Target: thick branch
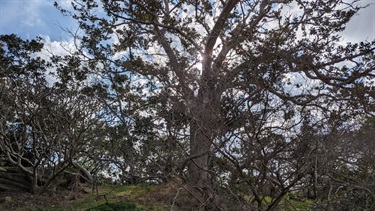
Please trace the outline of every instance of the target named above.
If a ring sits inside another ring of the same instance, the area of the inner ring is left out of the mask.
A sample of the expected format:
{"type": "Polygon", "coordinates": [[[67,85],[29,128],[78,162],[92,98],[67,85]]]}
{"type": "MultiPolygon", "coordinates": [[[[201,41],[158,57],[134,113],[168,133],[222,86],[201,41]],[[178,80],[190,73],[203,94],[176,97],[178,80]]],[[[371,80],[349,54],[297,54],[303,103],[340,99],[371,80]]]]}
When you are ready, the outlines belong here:
{"type": "Polygon", "coordinates": [[[227,19],[230,13],[237,4],[240,1],[238,0],[229,0],[228,2],[223,9],[222,13],[219,15],[218,19],[213,28],[209,36],[208,37],[205,49],[205,55],[209,56],[212,54],[212,50],[216,42],[219,35],[222,30],[227,19]]]}

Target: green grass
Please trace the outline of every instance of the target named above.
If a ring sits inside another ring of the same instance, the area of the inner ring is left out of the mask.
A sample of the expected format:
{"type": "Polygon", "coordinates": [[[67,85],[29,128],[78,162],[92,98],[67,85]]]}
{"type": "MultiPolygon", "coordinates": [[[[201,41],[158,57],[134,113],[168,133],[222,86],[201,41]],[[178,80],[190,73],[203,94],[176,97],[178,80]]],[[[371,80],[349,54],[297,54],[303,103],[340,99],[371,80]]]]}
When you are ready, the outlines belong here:
{"type": "Polygon", "coordinates": [[[69,203],[65,203],[62,205],[57,205],[53,207],[47,207],[43,209],[32,208],[26,209],[29,211],[83,211],[98,211],[127,210],[132,211],[155,210],[161,211],[165,210],[169,210],[167,208],[157,207],[143,203],[142,198],[148,193],[154,190],[156,186],[148,185],[123,185],[115,187],[108,185],[103,185],[100,189],[98,194],[101,195],[105,194],[108,201],[108,203],[103,196],[97,197],[97,193],[86,195],[82,198],[72,201],[69,203]]]}
{"type": "Polygon", "coordinates": [[[294,200],[290,200],[290,204],[293,205],[289,207],[291,208],[287,210],[299,210],[303,211],[307,210],[311,210],[310,206],[313,205],[313,201],[311,200],[300,201],[294,200]]]}
{"type": "Polygon", "coordinates": [[[107,211],[114,210],[145,210],[136,206],[137,199],[141,198],[143,196],[147,193],[152,190],[150,187],[144,186],[146,187],[131,185],[122,185],[115,188],[114,190],[112,186],[106,185],[108,186],[103,186],[101,190],[99,191],[99,195],[106,194],[106,198],[108,199],[108,204],[103,196],[97,197],[96,194],[89,195],[82,199],[79,199],[72,203],[71,206],[72,210],[109,210],[107,211]],[[120,209],[119,206],[127,207],[129,207],[125,209],[120,209]],[[135,206],[136,208],[132,207],[135,206]]]}
{"type": "MultiPolygon", "coordinates": [[[[16,210],[40,211],[114,211],[118,210],[139,211],[145,211],[149,210],[156,211],[164,211],[172,209],[169,204],[165,204],[159,203],[152,198],[156,193],[152,192],[156,190],[157,186],[153,185],[121,185],[114,188],[112,185],[102,185],[99,190],[99,195],[105,195],[106,197],[101,196],[97,198],[97,194],[87,194],[75,200],[69,201],[63,200],[54,202],[48,201],[50,203],[42,204],[36,204],[16,210]]],[[[315,203],[312,200],[302,199],[288,193],[280,202],[279,210],[285,211],[304,210],[312,210],[311,205],[315,203]]],[[[262,206],[266,206],[272,202],[273,198],[269,196],[265,196],[262,202],[262,206]]],[[[62,193],[61,196],[63,197],[71,193],[66,191],[66,194],[62,193]]],[[[42,200],[48,200],[48,198],[43,197],[42,200]]],[[[248,196],[247,200],[250,200],[250,196],[248,196]]],[[[56,200],[55,196],[52,200],[56,200]]],[[[2,210],[0,205],[0,211],[2,210]]]]}
{"type": "Polygon", "coordinates": [[[101,204],[92,208],[87,209],[86,211],[126,211],[143,211],[146,209],[141,208],[136,205],[132,203],[128,203],[118,202],[116,203],[107,203],[101,204]]]}
{"type": "MultiPolygon", "coordinates": [[[[96,198],[97,198],[95,194],[91,195],[89,195],[83,198],[79,199],[76,200],[72,202],[69,206],[64,209],[69,210],[84,210],[90,207],[96,206],[102,203],[104,203],[100,200],[97,201],[96,198]]],[[[54,210],[51,211],[58,211],[58,209],[54,210]]]]}
{"type": "Polygon", "coordinates": [[[122,185],[124,186],[120,186],[113,190],[112,194],[116,196],[122,196],[126,195],[131,197],[131,199],[137,199],[142,197],[146,194],[154,190],[155,188],[154,186],[150,185],[122,185]]]}

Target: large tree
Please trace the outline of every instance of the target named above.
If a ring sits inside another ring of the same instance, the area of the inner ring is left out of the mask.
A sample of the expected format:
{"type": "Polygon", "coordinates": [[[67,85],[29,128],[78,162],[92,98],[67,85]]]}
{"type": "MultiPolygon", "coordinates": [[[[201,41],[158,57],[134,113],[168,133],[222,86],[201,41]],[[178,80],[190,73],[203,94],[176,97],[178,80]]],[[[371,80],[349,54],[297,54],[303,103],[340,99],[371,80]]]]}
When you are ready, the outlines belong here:
{"type": "MultiPolygon", "coordinates": [[[[189,142],[184,161],[175,170],[183,174],[188,169],[186,179],[202,193],[198,198],[204,206],[214,206],[219,209],[221,198],[216,194],[222,186],[216,186],[224,174],[241,181],[251,181],[254,176],[261,181],[268,180],[279,188],[269,208],[273,208],[302,176],[298,174],[283,174],[282,168],[301,169],[299,161],[304,156],[296,154],[296,163],[281,165],[275,161],[276,157],[286,161],[291,146],[299,146],[297,135],[301,130],[300,125],[310,114],[321,117],[319,121],[333,117],[342,118],[355,115],[374,112],[374,100],[371,88],[374,76],[374,42],[349,43],[343,44],[339,34],[351,18],[361,7],[355,2],[349,3],[342,0],[311,1],[291,0],[228,0],[224,1],[160,0],[141,1],[91,0],[73,0],[73,11],[67,11],[56,4],[60,10],[78,20],[80,32],[75,34],[79,50],[87,60],[92,74],[101,74],[102,84],[114,98],[113,105],[117,105],[116,115],[120,116],[133,108],[128,98],[122,98],[124,88],[129,95],[150,103],[137,108],[140,116],[151,116],[160,133],[176,143],[174,147],[183,147],[189,142]],[[215,164],[227,162],[228,169],[218,174],[215,164]]],[[[261,207],[268,192],[259,192],[252,183],[248,182],[253,201],[261,207]]]]}

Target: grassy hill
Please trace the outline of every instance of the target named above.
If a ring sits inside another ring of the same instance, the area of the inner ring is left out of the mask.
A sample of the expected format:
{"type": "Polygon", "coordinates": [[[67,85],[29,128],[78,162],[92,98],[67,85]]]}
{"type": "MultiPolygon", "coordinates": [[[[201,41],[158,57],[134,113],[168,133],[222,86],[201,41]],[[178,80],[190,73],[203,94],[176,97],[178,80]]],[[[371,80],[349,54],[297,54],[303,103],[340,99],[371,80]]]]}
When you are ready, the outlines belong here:
{"type": "MultiPolygon", "coordinates": [[[[117,186],[107,185],[103,185],[98,188],[97,192],[82,184],[75,191],[57,190],[48,192],[42,195],[38,196],[23,192],[0,192],[0,199],[4,199],[8,197],[5,202],[0,203],[0,211],[6,211],[10,210],[19,211],[64,211],[69,210],[76,211],[118,211],[122,210],[133,211],[146,211],[150,210],[154,211],[181,210],[193,210],[188,206],[193,204],[194,200],[186,189],[176,183],[171,182],[167,184],[155,185],[148,184],[140,185],[121,185],[117,186]]],[[[304,201],[294,200],[288,200],[288,204],[281,203],[283,208],[280,210],[309,210],[309,205],[314,203],[309,200],[304,201]]]]}

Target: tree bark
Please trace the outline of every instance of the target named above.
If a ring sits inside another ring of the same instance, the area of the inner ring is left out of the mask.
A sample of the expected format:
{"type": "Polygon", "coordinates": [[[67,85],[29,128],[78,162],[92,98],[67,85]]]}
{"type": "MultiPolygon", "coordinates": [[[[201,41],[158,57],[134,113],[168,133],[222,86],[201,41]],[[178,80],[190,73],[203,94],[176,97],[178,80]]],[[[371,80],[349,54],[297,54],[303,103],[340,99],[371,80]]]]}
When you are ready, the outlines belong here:
{"type": "Polygon", "coordinates": [[[212,144],[219,129],[220,121],[218,117],[220,114],[220,98],[222,90],[219,89],[218,74],[219,70],[212,67],[213,58],[212,57],[214,46],[227,20],[227,18],[238,3],[238,0],[229,0],[225,5],[215,24],[207,38],[207,41],[205,45],[202,63],[202,75],[199,84],[199,92],[193,105],[193,110],[191,115],[190,130],[190,149],[191,161],[189,165],[190,182],[194,183],[201,188],[210,188],[212,185],[209,170],[209,155],[212,144]]]}
{"type": "Polygon", "coordinates": [[[189,165],[190,182],[195,184],[201,188],[210,188],[212,185],[209,166],[211,149],[214,140],[217,134],[216,133],[219,128],[219,118],[218,118],[220,110],[220,94],[215,89],[214,83],[206,83],[202,85],[202,86],[194,104],[191,115],[190,126],[190,155],[191,161],[189,165]]]}
{"type": "Polygon", "coordinates": [[[190,179],[189,177],[190,182],[197,186],[201,188],[205,188],[211,186],[210,181],[210,177],[208,169],[209,159],[209,154],[211,145],[211,141],[209,137],[205,133],[204,129],[195,122],[193,121],[190,125],[190,148],[191,160],[189,164],[189,173],[190,179]]]}

